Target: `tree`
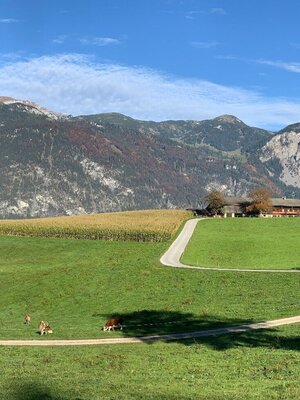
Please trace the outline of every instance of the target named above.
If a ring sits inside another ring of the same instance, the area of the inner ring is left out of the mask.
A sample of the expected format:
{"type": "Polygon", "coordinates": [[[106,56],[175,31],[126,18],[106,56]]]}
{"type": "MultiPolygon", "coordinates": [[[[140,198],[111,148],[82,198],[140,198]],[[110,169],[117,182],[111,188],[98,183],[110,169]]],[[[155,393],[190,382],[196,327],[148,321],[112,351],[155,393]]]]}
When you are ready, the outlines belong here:
{"type": "Polygon", "coordinates": [[[220,192],[216,190],[212,190],[211,192],[206,195],[205,200],[207,203],[207,205],[206,209],[211,213],[215,215],[222,213],[222,208],[224,207],[225,203],[224,195],[220,192]]]}
{"type": "Polygon", "coordinates": [[[272,207],[271,192],[266,188],[261,187],[263,188],[258,188],[251,191],[249,195],[252,201],[251,202],[246,208],[246,212],[257,215],[262,213],[263,212],[268,212],[272,211],[272,207]]]}

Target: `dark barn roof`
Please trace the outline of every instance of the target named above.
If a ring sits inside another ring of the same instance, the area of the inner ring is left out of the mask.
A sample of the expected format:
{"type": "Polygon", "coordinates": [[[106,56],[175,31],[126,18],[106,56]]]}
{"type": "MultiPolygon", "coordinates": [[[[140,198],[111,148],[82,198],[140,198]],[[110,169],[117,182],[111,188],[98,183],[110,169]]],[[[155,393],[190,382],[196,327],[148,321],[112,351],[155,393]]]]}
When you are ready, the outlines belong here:
{"type": "MultiPolygon", "coordinates": [[[[295,207],[300,207],[300,200],[298,199],[277,198],[273,198],[271,199],[273,207],[281,207],[279,206],[292,208],[295,207]]],[[[225,197],[225,206],[234,206],[241,205],[249,203],[251,203],[251,198],[245,197],[233,197],[235,196],[229,197],[225,197]]]]}
{"type": "Polygon", "coordinates": [[[246,203],[250,203],[252,199],[244,197],[239,197],[229,196],[224,198],[225,202],[224,206],[232,206],[241,205],[246,203]]]}
{"type": "Polygon", "coordinates": [[[277,198],[273,198],[272,201],[273,206],[278,207],[286,207],[295,208],[300,207],[300,201],[299,199],[295,199],[277,198]]]}

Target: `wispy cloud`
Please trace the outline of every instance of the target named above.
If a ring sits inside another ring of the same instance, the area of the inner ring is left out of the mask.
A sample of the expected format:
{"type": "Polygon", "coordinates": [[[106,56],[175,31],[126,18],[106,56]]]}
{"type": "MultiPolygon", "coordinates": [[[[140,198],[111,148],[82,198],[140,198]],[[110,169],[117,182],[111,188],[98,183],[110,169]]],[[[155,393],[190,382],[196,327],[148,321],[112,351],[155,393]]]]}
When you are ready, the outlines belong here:
{"type": "Polygon", "coordinates": [[[185,13],[186,20],[187,19],[189,19],[193,20],[200,14],[204,14],[204,12],[200,11],[189,11],[185,13]]]}
{"type": "Polygon", "coordinates": [[[209,12],[210,14],[214,14],[225,15],[227,14],[225,10],[226,9],[220,8],[211,8],[209,12]]]}
{"type": "Polygon", "coordinates": [[[52,40],[52,43],[57,44],[63,44],[66,40],[68,36],[66,35],[59,35],[58,37],[52,40]]]}
{"type": "Polygon", "coordinates": [[[256,62],[260,64],[267,65],[278,68],[288,71],[296,73],[300,73],[300,63],[296,62],[286,62],[278,61],[260,60],[256,60],[256,62]]]}
{"type": "Polygon", "coordinates": [[[194,41],[190,43],[193,47],[203,49],[207,49],[215,47],[219,45],[220,45],[220,43],[216,41],[203,42],[195,41],[194,41]]]}
{"type": "Polygon", "coordinates": [[[121,44],[121,41],[115,38],[107,37],[93,37],[89,38],[80,38],[79,40],[82,44],[86,45],[105,46],[113,45],[117,45],[121,44]]]}
{"type": "Polygon", "coordinates": [[[245,60],[241,58],[236,56],[228,55],[218,55],[216,56],[215,57],[215,58],[223,60],[235,60],[240,61],[245,60]]]}
{"type": "Polygon", "coordinates": [[[16,19],[12,18],[3,18],[1,19],[0,17],[0,23],[9,24],[11,23],[15,23],[20,22],[16,19]]]}
{"type": "Polygon", "coordinates": [[[234,56],[227,56],[220,55],[216,56],[216,58],[224,60],[230,60],[243,62],[248,63],[252,63],[269,66],[285,70],[291,72],[296,73],[300,73],[300,64],[299,62],[295,62],[275,61],[271,60],[255,59],[245,58],[234,56]]]}
{"type": "Polygon", "coordinates": [[[67,54],[63,55],[49,56],[20,61],[15,61],[0,67],[0,94],[18,98],[29,99],[47,107],[52,110],[74,115],[116,111],[140,119],[150,120],[183,119],[202,119],[211,118],[221,114],[232,114],[243,120],[250,125],[268,128],[282,127],[299,120],[300,110],[300,99],[289,100],[282,98],[276,98],[268,97],[257,91],[253,91],[216,84],[205,80],[183,79],[174,77],[148,68],[99,63],[87,56],[78,54],[67,54]]]}
{"type": "Polygon", "coordinates": [[[203,15],[214,15],[212,14],[219,15],[227,15],[227,12],[222,8],[212,8],[208,10],[195,10],[187,11],[185,14],[185,18],[188,19],[193,20],[197,18],[198,16],[203,15]]]}
{"type": "Polygon", "coordinates": [[[9,63],[12,63],[17,62],[24,59],[24,52],[22,51],[17,51],[19,52],[1,53],[0,54],[0,65],[5,65],[9,63]]]}

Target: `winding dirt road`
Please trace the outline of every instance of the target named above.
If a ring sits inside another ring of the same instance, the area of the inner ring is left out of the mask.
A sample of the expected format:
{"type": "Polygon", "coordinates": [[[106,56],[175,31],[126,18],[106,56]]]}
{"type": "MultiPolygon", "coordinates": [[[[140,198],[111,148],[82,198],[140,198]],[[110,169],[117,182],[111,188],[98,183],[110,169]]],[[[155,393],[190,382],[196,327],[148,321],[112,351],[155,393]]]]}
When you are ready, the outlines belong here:
{"type": "MultiPolygon", "coordinates": [[[[181,340],[202,337],[222,335],[232,333],[240,333],[253,330],[267,329],[283,325],[298,323],[300,322],[300,315],[294,317],[284,318],[280,319],[248,324],[210,330],[185,333],[180,333],[164,335],[159,335],[139,337],[96,339],[87,339],[51,340],[45,340],[41,337],[40,340],[0,340],[0,346],[76,346],[99,345],[126,344],[135,344],[148,343],[158,341],[167,341],[181,340]]],[[[197,224],[202,219],[194,219],[186,222],[182,231],[164,255],[161,257],[160,262],[164,265],[176,268],[194,269],[216,271],[249,272],[282,272],[280,273],[300,272],[299,270],[275,270],[267,269],[263,270],[241,269],[230,269],[216,268],[198,267],[185,265],[180,262],[180,258],[186,246],[192,235],[197,224]]]]}
{"type": "Polygon", "coordinates": [[[181,263],[180,259],[198,223],[204,219],[193,219],[187,221],[184,227],[179,235],[166,252],[161,258],[160,261],[163,265],[176,268],[195,269],[201,270],[220,271],[243,272],[257,272],[280,273],[300,273],[300,270],[294,269],[252,269],[230,268],[215,268],[196,266],[192,266],[181,263]]]}

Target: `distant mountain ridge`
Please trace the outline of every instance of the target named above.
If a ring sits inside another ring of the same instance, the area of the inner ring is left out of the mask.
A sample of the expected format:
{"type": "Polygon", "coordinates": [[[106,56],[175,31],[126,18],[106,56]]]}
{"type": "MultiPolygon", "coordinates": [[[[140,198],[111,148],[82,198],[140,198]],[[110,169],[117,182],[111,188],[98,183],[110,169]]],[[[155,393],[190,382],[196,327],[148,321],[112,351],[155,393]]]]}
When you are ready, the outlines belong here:
{"type": "Polygon", "coordinates": [[[261,143],[272,136],[272,132],[261,129],[249,127],[236,117],[229,115],[223,115],[211,120],[195,121],[167,121],[161,122],[141,121],[116,113],[106,114],[108,113],[77,117],[95,124],[100,124],[106,122],[136,130],[144,134],[148,132],[175,140],[193,146],[210,145],[221,151],[233,151],[241,148],[245,149],[248,147],[252,148],[257,143],[261,143]],[[222,134],[226,134],[226,138],[222,138],[222,134]]]}
{"type": "Polygon", "coordinates": [[[31,102],[0,96],[0,218],[19,218],[153,208],[185,208],[201,206],[205,194],[214,187],[228,195],[244,195],[255,186],[268,186],[276,196],[300,193],[299,175],[295,178],[298,165],[298,149],[294,148],[299,138],[300,124],[295,124],[275,134],[262,129],[249,127],[236,117],[227,115],[204,121],[167,121],[161,122],[141,121],[116,113],[109,113],[74,117],[52,112],[31,102]],[[292,171],[293,180],[289,178],[286,171],[292,171]],[[288,155],[284,154],[288,147],[288,155]]]}

